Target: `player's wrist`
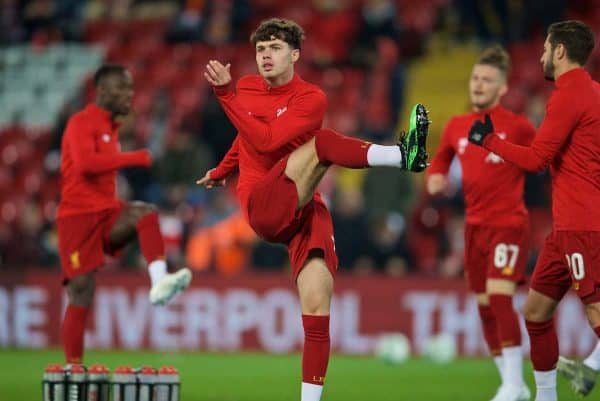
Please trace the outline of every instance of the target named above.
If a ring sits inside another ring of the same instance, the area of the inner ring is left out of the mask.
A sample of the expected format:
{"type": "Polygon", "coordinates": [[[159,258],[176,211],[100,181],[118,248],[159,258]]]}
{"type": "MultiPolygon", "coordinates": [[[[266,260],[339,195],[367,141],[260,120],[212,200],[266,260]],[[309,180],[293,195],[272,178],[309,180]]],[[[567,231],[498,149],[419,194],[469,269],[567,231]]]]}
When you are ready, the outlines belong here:
{"type": "Polygon", "coordinates": [[[220,97],[226,96],[231,94],[233,93],[232,86],[232,81],[231,81],[227,83],[227,84],[219,86],[213,86],[213,90],[216,95],[220,97]]]}

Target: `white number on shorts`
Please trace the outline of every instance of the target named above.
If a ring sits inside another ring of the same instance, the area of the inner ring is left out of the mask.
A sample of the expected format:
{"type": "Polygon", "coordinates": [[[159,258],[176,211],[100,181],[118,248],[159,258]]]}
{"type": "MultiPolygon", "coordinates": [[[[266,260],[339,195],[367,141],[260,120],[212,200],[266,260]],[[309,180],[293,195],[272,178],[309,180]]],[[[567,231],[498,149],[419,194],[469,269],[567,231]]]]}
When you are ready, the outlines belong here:
{"type": "Polygon", "coordinates": [[[494,264],[496,268],[503,268],[508,267],[513,268],[515,267],[519,251],[519,246],[514,244],[499,243],[495,248],[494,259],[494,264]]]}
{"type": "Polygon", "coordinates": [[[573,276],[576,280],[580,280],[584,278],[585,274],[584,266],[584,262],[582,254],[577,252],[570,255],[568,254],[565,255],[567,262],[568,267],[572,270],[573,276]]]}

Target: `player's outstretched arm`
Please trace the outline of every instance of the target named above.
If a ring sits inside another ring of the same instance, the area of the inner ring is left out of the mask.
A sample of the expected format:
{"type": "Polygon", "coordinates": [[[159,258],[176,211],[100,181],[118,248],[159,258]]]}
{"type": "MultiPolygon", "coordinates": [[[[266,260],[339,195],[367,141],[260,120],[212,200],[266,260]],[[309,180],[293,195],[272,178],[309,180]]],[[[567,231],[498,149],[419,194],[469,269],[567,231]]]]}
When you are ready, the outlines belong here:
{"type": "Polygon", "coordinates": [[[239,156],[239,140],[237,136],[231,147],[217,167],[210,170],[200,179],[196,180],[196,184],[201,185],[209,189],[214,187],[223,186],[226,184],[226,179],[234,170],[238,168],[239,156]]]}
{"type": "Polygon", "coordinates": [[[576,106],[577,100],[571,99],[566,95],[555,92],[548,102],[545,118],[530,146],[521,146],[502,139],[497,135],[491,134],[483,141],[482,146],[498,155],[507,161],[512,163],[525,170],[534,172],[544,170],[560,151],[579,119],[579,112],[576,106]]]}

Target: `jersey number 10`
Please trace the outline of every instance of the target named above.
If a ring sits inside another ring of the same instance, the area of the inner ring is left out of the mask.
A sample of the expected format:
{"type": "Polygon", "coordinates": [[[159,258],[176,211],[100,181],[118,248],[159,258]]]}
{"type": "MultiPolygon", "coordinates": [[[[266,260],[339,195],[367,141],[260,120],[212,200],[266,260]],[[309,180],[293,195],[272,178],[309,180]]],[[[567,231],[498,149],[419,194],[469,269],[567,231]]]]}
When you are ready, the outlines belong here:
{"type": "Polygon", "coordinates": [[[577,252],[572,254],[567,254],[565,255],[567,262],[568,267],[572,270],[573,276],[576,280],[580,280],[584,278],[585,274],[584,266],[584,262],[582,254],[577,252]]]}

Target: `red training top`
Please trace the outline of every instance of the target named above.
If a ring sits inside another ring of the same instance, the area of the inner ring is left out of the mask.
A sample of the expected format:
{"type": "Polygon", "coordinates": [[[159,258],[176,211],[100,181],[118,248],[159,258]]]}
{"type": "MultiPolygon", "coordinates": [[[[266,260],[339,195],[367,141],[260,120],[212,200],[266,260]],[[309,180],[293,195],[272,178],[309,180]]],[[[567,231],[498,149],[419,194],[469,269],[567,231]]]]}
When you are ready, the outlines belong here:
{"type": "Polygon", "coordinates": [[[556,82],[556,87],[547,104],[545,118],[530,146],[519,146],[503,140],[499,135],[489,135],[484,142],[485,147],[520,167],[532,171],[540,171],[550,164],[552,179],[552,202],[554,230],[600,231],[600,84],[592,80],[589,74],[582,68],[577,68],[561,75],[556,82]]]}
{"type": "Polygon", "coordinates": [[[238,131],[238,135],[224,158],[210,174],[211,179],[224,179],[238,166],[240,173],[238,181],[237,192],[245,217],[247,217],[247,201],[252,188],[282,158],[312,138],[315,130],[321,127],[326,109],[326,96],[320,88],[301,79],[296,73],[290,82],[281,86],[270,87],[263,77],[257,75],[245,76],[238,80],[235,94],[232,90],[231,84],[223,87],[216,87],[215,92],[225,112],[238,131]]]}
{"type": "Polygon", "coordinates": [[[466,222],[470,224],[481,224],[493,226],[518,226],[527,222],[527,212],[523,201],[524,181],[524,172],[513,164],[507,163],[497,155],[468,142],[468,133],[475,120],[483,120],[484,113],[489,113],[498,135],[516,143],[527,145],[531,142],[535,134],[535,129],[525,117],[516,115],[501,106],[497,106],[490,110],[481,112],[473,112],[450,119],[443,132],[440,145],[427,171],[427,175],[438,173],[447,174],[453,158],[456,154],[462,167],[463,192],[466,208],[466,222]]]}
{"type": "Polygon", "coordinates": [[[120,145],[118,141],[118,124],[113,121],[109,112],[92,103],[83,110],[73,115],[69,120],[62,139],[61,154],[61,199],[58,209],[58,217],[80,214],[91,213],[118,206],[119,202],[116,193],[116,173],[119,168],[138,165],[148,167],[151,163],[150,155],[145,149],[131,152],[120,152],[120,145]]]}

